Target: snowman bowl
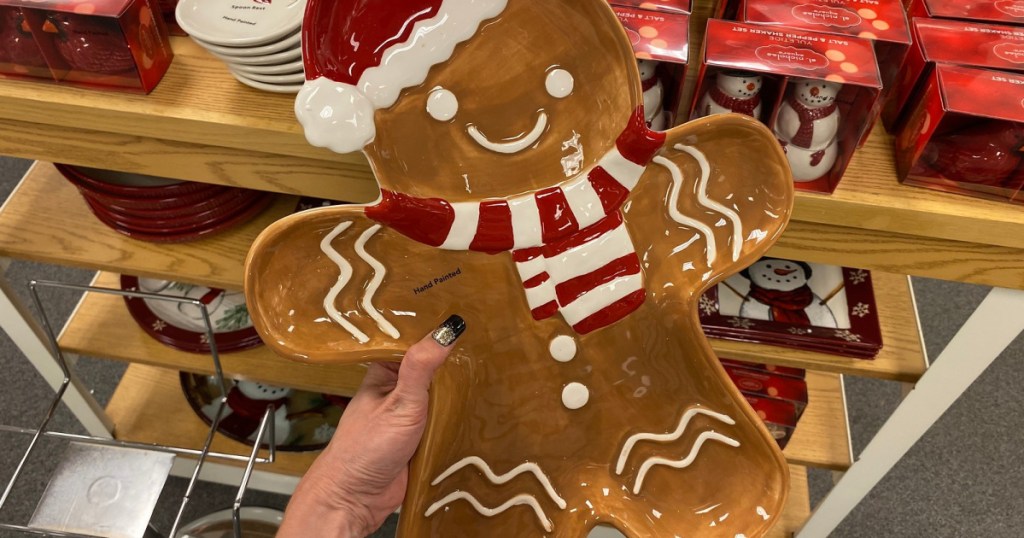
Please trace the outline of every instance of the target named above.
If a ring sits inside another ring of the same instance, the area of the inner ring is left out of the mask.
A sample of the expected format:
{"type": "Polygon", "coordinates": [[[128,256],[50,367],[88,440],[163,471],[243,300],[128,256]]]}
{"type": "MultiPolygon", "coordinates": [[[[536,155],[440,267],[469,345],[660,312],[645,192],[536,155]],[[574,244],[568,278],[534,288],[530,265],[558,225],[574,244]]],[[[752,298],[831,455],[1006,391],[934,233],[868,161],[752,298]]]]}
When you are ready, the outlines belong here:
{"type": "MultiPolygon", "coordinates": [[[[275,405],[275,447],[279,450],[289,452],[301,452],[322,450],[330,440],[350,399],[343,397],[279,387],[248,381],[229,381],[228,401],[218,427],[219,432],[236,441],[253,446],[260,422],[268,405],[275,405]]],[[[187,372],[180,372],[180,383],[186,399],[199,418],[210,425],[216,412],[222,393],[215,377],[187,372]]]]}
{"type": "Polygon", "coordinates": [[[627,536],[765,536],[779,519],[789,490],[788,466],[775,441],[725,373],[701,330],[696,309],[701,293],[759,259],[782,233],[793,207],[793,181],[788,162],[772,132],[753,118],[734,114],[717,115],[657,133],[646,126],[641,80],[628,37],[606,0],[413,0],[309,0],[303,28],[304,83],[294,107],[309,143],[339,153],[364,152],[382,192],[373,204],[319,208],[291,215],[267,227],[252,245],[245,266],[245,293],[255,327],[277,354],[308,364],[401,360],[406,350],[455,313],[467,326],[432,382],[427,430],[413,460],[398,533],[403,536],[586,536],[597,525],[611,525],[627,536]]]}

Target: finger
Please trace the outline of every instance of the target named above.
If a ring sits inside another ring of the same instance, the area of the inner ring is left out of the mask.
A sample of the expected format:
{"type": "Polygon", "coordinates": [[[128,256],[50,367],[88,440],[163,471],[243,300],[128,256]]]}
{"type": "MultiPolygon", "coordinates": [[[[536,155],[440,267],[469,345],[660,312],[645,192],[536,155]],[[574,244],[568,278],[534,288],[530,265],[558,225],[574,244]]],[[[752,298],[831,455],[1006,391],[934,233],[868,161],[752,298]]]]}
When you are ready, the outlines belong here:
{"type": "Polygon", "coordinates": [[[442,365],[449,354],[455,341],[464,331],[466,326],[461,317],[454,315],[440,325],[438,329],[409,348],[400,366],[396,388],[393,394],[402,405],[419,406],[427,407],[427,393],[436,370],[442,365]]]}
{"type": "Polygon", "coordinates": [[[366,373],[362,381],[359,392],[370,391],[378,395],[385,395],[391,392],[395,388],[398,378],[398,374],[400,367],[400,362],[375,362],[368,365],[366,373]]]}

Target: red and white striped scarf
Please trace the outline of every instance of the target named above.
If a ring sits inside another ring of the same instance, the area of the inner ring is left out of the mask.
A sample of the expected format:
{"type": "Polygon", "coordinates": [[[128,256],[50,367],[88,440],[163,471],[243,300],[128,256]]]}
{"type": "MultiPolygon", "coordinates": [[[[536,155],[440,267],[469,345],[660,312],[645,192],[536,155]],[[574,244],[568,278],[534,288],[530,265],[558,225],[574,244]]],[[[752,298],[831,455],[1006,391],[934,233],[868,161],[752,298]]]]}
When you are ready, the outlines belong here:
{"type": "Polygon", "coordinates": [[[589,171],[559,185],[511,198],[452,203],[439,198],[419,198],[383,189],[380,203],[366,208],[366,216],[420,242],[448,250],[471,250],[492,253],[511,251],[524,285],[529,306],[535,319],[544,319],[558,313],[581,335],[618,321],[641,305],[645,297],[638,256],[625,228],[619,209],[636,185],[651,160],[664,143],[664,134],[647,129],[642,109],[637,109],[612,149],[589,171]]]}

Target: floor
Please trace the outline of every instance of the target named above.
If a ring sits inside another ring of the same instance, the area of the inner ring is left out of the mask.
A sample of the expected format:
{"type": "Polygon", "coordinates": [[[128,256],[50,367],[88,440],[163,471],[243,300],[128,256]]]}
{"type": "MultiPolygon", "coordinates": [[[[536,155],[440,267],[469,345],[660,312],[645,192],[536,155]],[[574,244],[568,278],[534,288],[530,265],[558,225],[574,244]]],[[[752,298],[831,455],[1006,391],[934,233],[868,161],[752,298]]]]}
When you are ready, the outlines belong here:
{"type": "MultiPolygon", "coordinates": [[[[1024,526],[1024,361],[1024,338],[1019,338],[928,433],[834,533],[834,537],[1019,537],[1024,526]]],[[[935,358],[987,291],[982,287],[921,279],[914,280],[928,353],[935,358]]],[[[52,392],[4,334],[0,334],[0,424],[33,428],[48,402],[52,392]]],[[[891,382],[846,377],[854,452],[858,453],[900,401],[900,385],[891,382]]],[[[64,445],[45,440],[5,508],[0,513],[0,522],[24,524],[28,520],[64,445]]],[[[29,279],[46,279],[84,283],[92,276],[86,271],[15,261],[7,271],[7,280],[24,296],[29,279]]],[[[111,395],[124,366],[116,362],[82,358],[75,368],[102,403],[111,395]]],[[[230,506],[233,489],[202,484],[192,496],[184,521],[230,506]]],[[[152,524],[160,534],[168,531],[187,483],[182,479],[171,479],[162,496],[152,524]]],[[[26,437],[0,433],[0,484],[6,484],[27,441],[26,437]]],[[[0,157],[0,200],[6,198],[30,163],[0,157]]],[[[46,293],[42,300],[52,320],[60,323],[71,311],[77,299],[68,293],[46,293]]],[[[831,485],[831,473],[814,471],[811,476],[812,502],[821,498],[831,485]]],[[[245,499],[248,505],[284,507],[287,498],[253,491],[245,499]]],[[[56,430],[81,432],[73,418],[62,408],[53,426],[56,430]]],[[[394,537],[393,520],[374,536],[394,537]]],[[[0,538],[17,535],[0,530],[0,538]]]]}

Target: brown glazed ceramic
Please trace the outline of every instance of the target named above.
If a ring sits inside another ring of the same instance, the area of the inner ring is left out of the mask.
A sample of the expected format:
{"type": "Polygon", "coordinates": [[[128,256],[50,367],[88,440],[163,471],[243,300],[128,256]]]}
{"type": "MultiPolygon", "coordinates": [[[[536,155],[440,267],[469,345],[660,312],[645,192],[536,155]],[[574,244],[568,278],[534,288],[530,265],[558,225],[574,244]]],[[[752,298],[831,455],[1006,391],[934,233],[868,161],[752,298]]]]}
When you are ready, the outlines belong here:
{"type": "MultiPolygon", "coordinates": [[[[792,211],[792,184],[787,161],[768,129],[750,118],[731,114],[701,119],[660,134],[643,127],[640,80],[627,38],[604,0],[480,0],[502,8],[425,72],[426,80],[406,86],[392,106],[373,102],[373,135],[364,148],[383,190],[377,204],[314,209],[277,221],[256,240],[246,264],[246,295],[253,321],[267,344],[284,356],[307,362],[353,362],[400,359],[405,349],[455,312],[469,325],[433,383],[428,430],[415,458],[398,534],[409,537],[512,536],[583,537],[597,524],[612,525],[630,537],[762,537],[778,520],[788,492],[788,466],[771,437],[723,372],[699,327],[696,304],[703,291],[760,258],[781,233],[792,211]],[[440,88],[459,98],[455,116],[427,112],[428,97],[440,88]],[[571,92],[550,91],[549,73],[560,68],[572,74],[571,92]],[[496,151],[536,133],[541,135],[513,153],[496,151]]],[[[304,32],[307,84],[296,106],[311,142],[337,149],[331,129],[314,121],[331,115],[310,89],[334,76],[341,93],[349,91],[325,64],[348,67],[343,44],[373,40],[344,32],[369,26],[348,21],[374,12],[369,0],[310,0],[304,32]]],[[[471,2],[434,0],[426,16],[471,2]]]]}

